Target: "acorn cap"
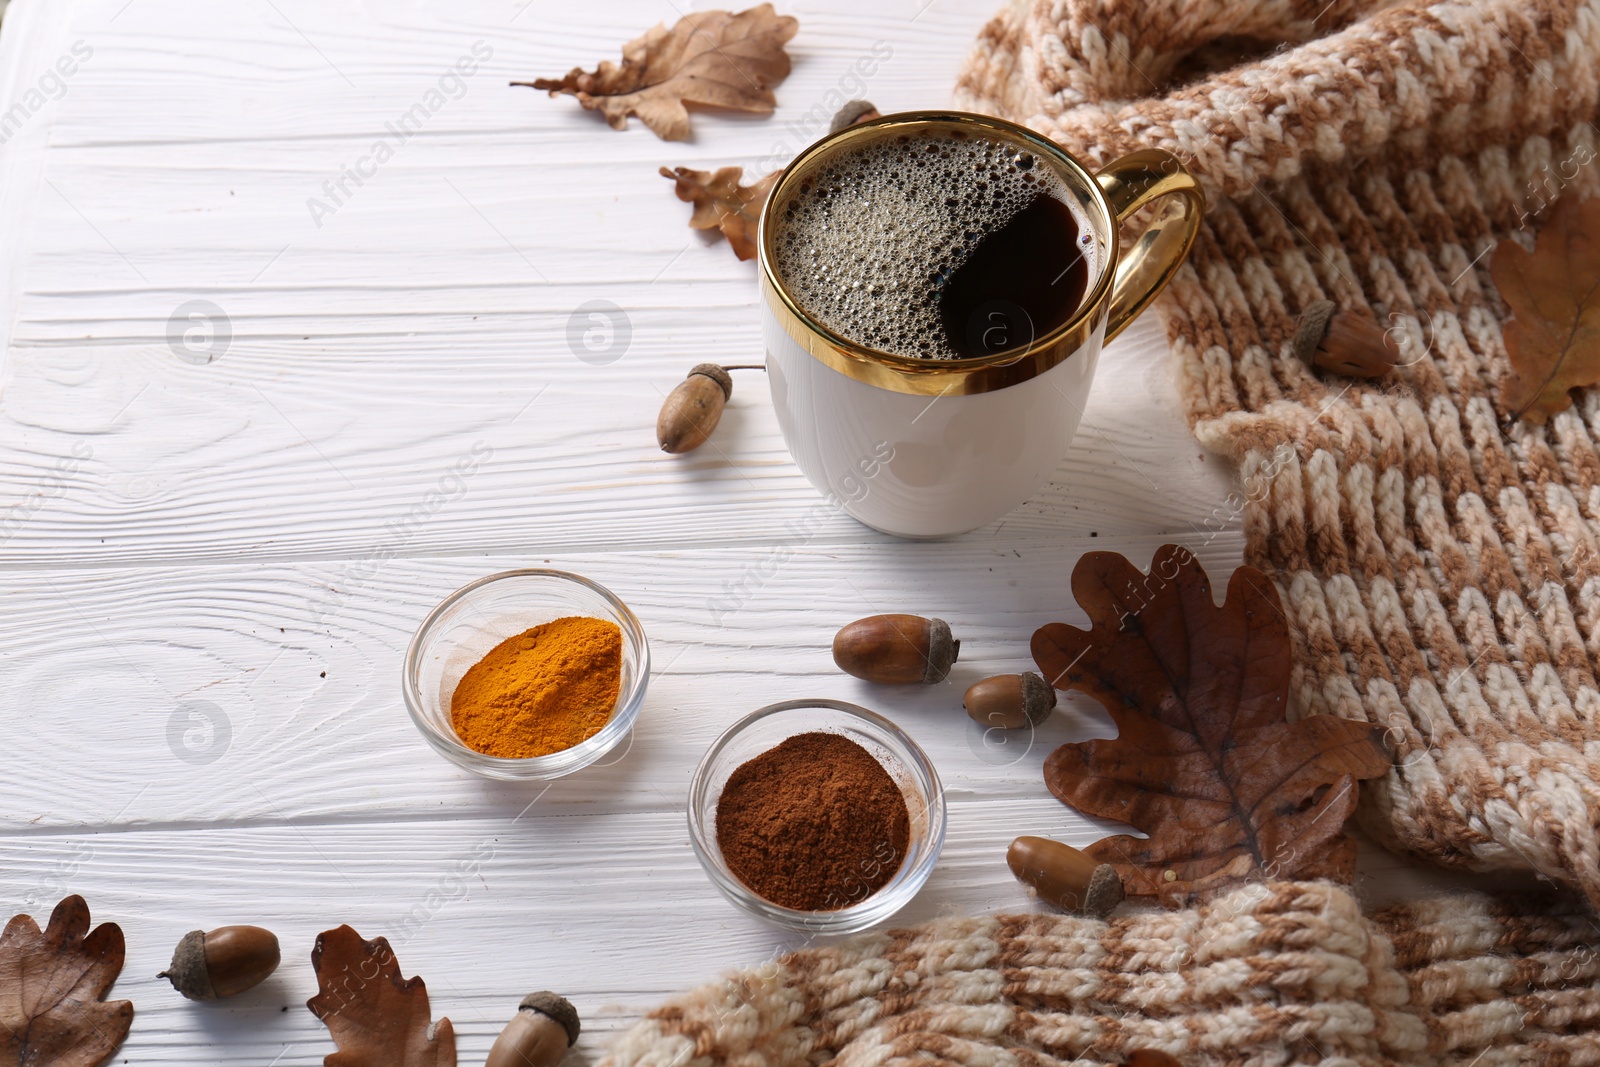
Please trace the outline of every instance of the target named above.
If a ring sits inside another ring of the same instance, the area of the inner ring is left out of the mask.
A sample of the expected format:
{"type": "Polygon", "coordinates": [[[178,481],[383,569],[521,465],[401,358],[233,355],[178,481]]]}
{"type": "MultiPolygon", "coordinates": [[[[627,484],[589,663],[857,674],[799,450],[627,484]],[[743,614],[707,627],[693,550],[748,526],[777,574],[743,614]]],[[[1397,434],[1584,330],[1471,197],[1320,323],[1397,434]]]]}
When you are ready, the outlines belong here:
{"type": "Polygon", "coordinates": [[[931,618],[929,622],[929,647],[923,684],[936,684],[943,681],[948,675],[952,666],[958,660],[960,645],[959,640],[955,640],[950,626],[946,621],[938,618],[931,618]]]}
{"type": "Polygon", "coordinates": [[[1083,911],[1096,918],[1104,918],[1122,902],[1125,896],[1125,888],[1115,868],[1109,864],[1101,864],[1094,871],[1084,897],[1083,911]]]}
{"type": "Polygon", "coordinates": [[[566,999],[550,991],[539,991],[525,996],[519,1005],[519,1010],[535,1011],[548,1017],[561,1025],[567,1033],[569,1049],[578,1039],[581,1029],[579,1016],[574,1006],[566,999]]]}
{"type": "Polygon", "coordinates": [[[1338,306],[1332,300],[1320,300],[1307,305],[1298,318],[1291,344],[1296,355],[1309,365],[1312,361],[1314,352],[1326,335],[1329,323],[1338,306]]]}
{"type": "Polygon", "coordinates": [[[711,379],[720,386],[726,399],[731,397],[732,381],[731,376],[722,366],[712,363],[703,363],[695,366],[691,369],[687,377],[702,375],[711,379]]]}
{"type": "Polygon", "coordinates": [[[1056,690],[1038,674],[1034,672],[1024,672],[1021,676],[1021,687],[1024,711],[1031,725],[1037,726],[1045,720],[1057,705],[1056,690]]]}
{"type": "Polygon", "coordinates": [[[178,943],[168,970],[160,973],[156,977],[166,977],[180,994],[191,1000],[206,1001],[217,999],[217,994],[212,985],[205,957],[205,932],[200,929],[187,933],[178,943]]]}

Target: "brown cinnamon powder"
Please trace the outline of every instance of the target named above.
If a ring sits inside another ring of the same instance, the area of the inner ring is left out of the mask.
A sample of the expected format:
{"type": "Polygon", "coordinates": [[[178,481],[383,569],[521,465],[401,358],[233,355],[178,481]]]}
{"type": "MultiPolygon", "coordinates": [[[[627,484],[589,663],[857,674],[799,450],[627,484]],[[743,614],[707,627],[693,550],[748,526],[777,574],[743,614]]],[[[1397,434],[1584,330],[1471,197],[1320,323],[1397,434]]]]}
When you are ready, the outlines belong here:
{"type": "Polygon", "coordinates": [[[738,767],[727,781],[717,804],[716,835],[721,854],[736,877],[758,895],[780,906],[807,911],[838,910],[863,900],[886,885],[904,861],[909,843],[910,817],[904,795],[881,763],[859,744],[839,734],[816,732],[797,735],[738,767]]]}

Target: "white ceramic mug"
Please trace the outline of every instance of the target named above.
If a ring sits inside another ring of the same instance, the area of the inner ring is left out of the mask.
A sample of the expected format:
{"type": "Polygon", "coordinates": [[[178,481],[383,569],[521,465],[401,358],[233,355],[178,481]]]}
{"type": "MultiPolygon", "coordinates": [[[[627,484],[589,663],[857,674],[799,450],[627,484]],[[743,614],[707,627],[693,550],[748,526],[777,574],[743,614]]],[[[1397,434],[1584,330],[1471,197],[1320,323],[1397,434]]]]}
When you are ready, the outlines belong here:
{"type": "Polygon", "coordinates": [[[954,111],[894,114],[837,131],[808,148],[785,170],[768,199],[760,223],[759,252],[766,364],[780,426],[794,460],[813,485],[866,525],[903,537],[935,537],[965,532],[997,519],[1032,496],[1055,471],[1078,427],[1100,349],[1148,305],[1176,272],[1193,242],[1205,205],[1198,185],[1172,154],[1148,149],[1120,158],[1094,174],[1048,138],[1004,120],[954,111]],[[839,155],[886,137],[948,130],[986,137],[1035,153],[1054,169],[1088,221],[1099,264],[1075,313],[1063,325],[1018,347],[973,359],[920,359],[874,351],[828,329],[796,302],[776,265],[774,213],[798,182],[839,155]],[[1119,240],[1119,222],[1159,199],[1152,222],[1129,244],[1119,240]]]}

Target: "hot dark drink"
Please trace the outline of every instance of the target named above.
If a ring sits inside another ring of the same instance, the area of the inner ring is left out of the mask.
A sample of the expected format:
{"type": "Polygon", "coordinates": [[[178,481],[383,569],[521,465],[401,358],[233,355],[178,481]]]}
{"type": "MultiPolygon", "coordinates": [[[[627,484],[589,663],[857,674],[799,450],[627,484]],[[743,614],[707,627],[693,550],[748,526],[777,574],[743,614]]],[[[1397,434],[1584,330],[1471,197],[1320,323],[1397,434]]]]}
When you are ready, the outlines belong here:
{"type": "Polygon", "coordinates": [[[957,131],[932,129],[873,142],[828,161],[799,183],[775,216],[780,222],[774,245],[776,267],[797,301],[819,322],[854,342],[885,353],[934,359],[986,356],[1021,347],[1070,320],[1097,269],[1098,244],[1067,187],[1049,165],[1023,146],[957,131]]]}

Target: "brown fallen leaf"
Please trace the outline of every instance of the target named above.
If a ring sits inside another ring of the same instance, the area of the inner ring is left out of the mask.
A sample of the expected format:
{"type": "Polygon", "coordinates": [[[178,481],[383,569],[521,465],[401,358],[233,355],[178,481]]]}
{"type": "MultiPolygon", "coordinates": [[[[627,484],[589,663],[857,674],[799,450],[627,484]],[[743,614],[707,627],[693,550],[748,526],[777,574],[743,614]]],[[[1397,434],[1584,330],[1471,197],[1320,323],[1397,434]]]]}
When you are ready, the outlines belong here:
{"type": "MultiPolygon", "coordinates": [[[[660,167],[661,175],[675,180],[675,191],[679,199],[696,205],[690,220],[691,227],[699,230],[720,229],[738,258],[746,261],[757,256],[757,241],[761,212],[783,170],[772,172],[749,186],[739,185],[744,168],[730,165],[711,172],[682,167],[660,167]]],[[[832,120],[830,132],[880,117],[880,113],[868,100],[853,100],[841,107],[832,120]]]]}
{"type": "Polygon", "coordinates": [[[116,923],[104,923],[90,931],[90,912],[82,896],[70,895],[57,904],[43,933],[30,915],[15,915],[0,934],[0,1064],[60,1067],[96,1067],[120,1045],[129,1031],[134,1013],[132,1002],[102,1000],[119,975],[125,959],[124,935],[116,923]]]}
{"type": "Polygon", "coordinates": [[[453,1067],[457,1063],[453,1027],[446,1017],[431,1025],[429,1002],[424,982],[419,976],[404,981],[395,955],[384,937],[367,942],[348,924],[319,934],[312,952],[312,964],[318,979],[319,993],[306,1002],[311,1011],[327,1025],[339,1051],[324,1058],[325,1067],[453,1067]]]}
{"type": "Polygon", "coordinates": [[[1538,424],[1572,405],[1571,390],[1600,382],[1600,198],[1581,201],[1570,195],[1559,199],[1536,237],[1532,253],[1509,239],[1497,244],[1490,261],[1491,279],[1514,316],[1503,325],[1503,338],[1513,373],[1501,383],[1501,402],[1513,420],[1525,417],[1538,424]]]}
{"type": "Polygon", "coordinates": [[[1292,723],[1285,721],[1291,654],[1287,623],[1276,589],[1265,575],[1248,565],[1233,572],[1224,607],[1214,605],[1209,580],[1190,551],[1169,544],[1157,551],[1147,576],[1115,552],[1094,552],[1081,557],[1072,575],[1073,594],[1094,625],[1087,631],[1056,622],[1035,632],[1031,650],[1042,672],[1057,688],[1082,690],[1107,707],[1119,730],[1117,738],[1062,745],[1045,762],[1045,782],[1057,797],[1082,812],[1127,823],[1150,835],[1145,840],[1122,834],[1093,844],[1084,851],[1117,869],[1129,895],[1179,900],[1194,892],[1253,877],[1336,877],[1348,880],[1353,873],[1354,845],[1341,831],[1357,800],[1357,780],[1382,775],[1392,766],[1376,726],[1321,714],[1292,723]]]}
{"type": "Polygon", "coordinates": [[[723,11],[692,13],[681,18],[670,30],[662,23],[624,46],[621,66],[604,60],[593,73],[576,67],[562,78],[510,83],[549,91],[550,95],[573,94],[585,109],[599,110],[614,129],[626,129],[628,115],[635,115],[664,140],[686,140],[690,132],[687,104],[770,115],[776,102],[772,89],[790,73],[791,61],[783,47],[799,29],[796,18],[776,15],[770,3],[735,14],[723,11]]]}
{"type": "Polygon", "coordinates": [[[698,230],[720,229],[739,260],[749,260],[757,254],[757,237],[761,212],[766,200],[782,171],[776,171],[747,186],[739,185],[743,167],[729,166],[710,172],[683,167],[659,169],[661,174],[675,181],[678,198],[695,206],[689,225],[698,230]]]}

